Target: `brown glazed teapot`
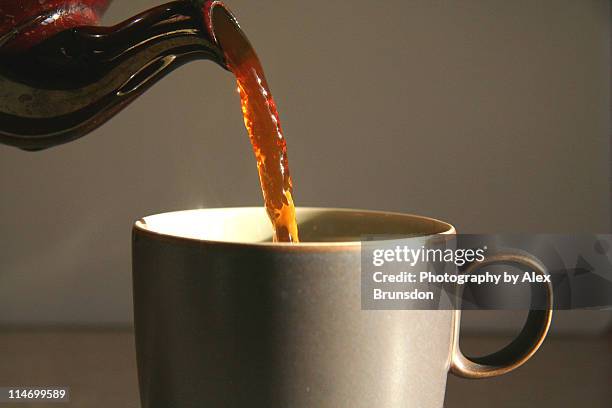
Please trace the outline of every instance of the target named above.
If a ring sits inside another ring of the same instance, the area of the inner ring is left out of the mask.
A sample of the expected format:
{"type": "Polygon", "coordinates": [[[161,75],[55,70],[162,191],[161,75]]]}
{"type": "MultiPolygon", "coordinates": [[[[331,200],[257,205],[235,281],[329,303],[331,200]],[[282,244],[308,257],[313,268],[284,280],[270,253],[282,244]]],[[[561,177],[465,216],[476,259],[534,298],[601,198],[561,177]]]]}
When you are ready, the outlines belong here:
{"type": "MultiPolygon", "coordinates": [[[[110,0],[0,0],[0,142],[27,150],[38,150],[65,143],[85,135],[108,120],[168,73],[187,62],[199,59],[209,59],[227,70],[222,51],[215,42],[211,24],[207,20],[213,7],[225,7],[220,1],[180,0],[153,8],[114,26],[104,27],[98,25],[99,19],[110,4],[110,0]]],[[[240,28],[230,12],[226,10],[238,29],[240,28]]]]}

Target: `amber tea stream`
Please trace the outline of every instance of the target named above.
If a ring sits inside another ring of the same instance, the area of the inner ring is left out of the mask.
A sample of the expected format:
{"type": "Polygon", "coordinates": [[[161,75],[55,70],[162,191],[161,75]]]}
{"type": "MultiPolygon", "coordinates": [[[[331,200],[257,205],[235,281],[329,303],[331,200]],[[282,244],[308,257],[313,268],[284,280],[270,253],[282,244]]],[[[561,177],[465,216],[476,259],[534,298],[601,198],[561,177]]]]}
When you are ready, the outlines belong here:
{"type": "Polygon", "coordinates": [[[289,242],[298,242],[298,232],[292,195],[292,181],[289,169],[286,144],[276,106],[257,54],[244,34],[236,29],[237,23],[224,7],[212,7],[207,9],[213,14],[206,20],[214,26],[208,29],[214,34],[224,54],[228,67],[235,75],[246,129],[249,135],[257,162],[257,167],[266,208],[274,228],[274,241],[289,242]]]}

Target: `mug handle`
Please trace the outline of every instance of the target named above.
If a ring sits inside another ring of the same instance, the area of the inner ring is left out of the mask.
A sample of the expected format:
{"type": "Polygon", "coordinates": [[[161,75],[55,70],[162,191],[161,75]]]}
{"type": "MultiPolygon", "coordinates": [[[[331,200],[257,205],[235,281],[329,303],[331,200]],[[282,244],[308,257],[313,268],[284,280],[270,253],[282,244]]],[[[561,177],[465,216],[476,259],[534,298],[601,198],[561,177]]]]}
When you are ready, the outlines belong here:
{"type": "MultiPolygon", "coordinates": [[[[519,335],[509,344],[499,351],[482,357],[467,357],[462,353],[459,345],[460,317],[460,309],[455,311],[454,346],[451,356],[450,371],[455,375],[460,377],[477,379],[495,377],[509,372],[521,366],[534,355],[541,345],[548,332],[552,319],[553,297],[553,289],[551,282],[531,283],[532,305],[535,293],[544,289],[546,298],[546,307],[542,310],[530,310],[526,321],[519,335]]],[[[506,264],[520,264],[526,266],[538,274],[548,276],[546,268],[538,259],[528,254],[516,252],[506,252],[487,257],[482,261],[473,263],[468,266],[465,273],[475,271],[483,267],[497,263],[506,264]]]]}

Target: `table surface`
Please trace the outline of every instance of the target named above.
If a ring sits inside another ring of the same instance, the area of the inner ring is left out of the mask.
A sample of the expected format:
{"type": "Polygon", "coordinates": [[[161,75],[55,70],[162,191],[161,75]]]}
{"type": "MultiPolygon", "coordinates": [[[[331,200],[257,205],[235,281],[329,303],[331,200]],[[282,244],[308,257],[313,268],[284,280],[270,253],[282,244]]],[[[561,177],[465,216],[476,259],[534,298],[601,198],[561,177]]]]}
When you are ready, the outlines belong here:
{"type": "MultiPolygon", "coordinates": [[[[71,401],[61,407],[106,408],[110,407],[139,408],[133,336],[130,329],[40,329],[34,330],[0,329],[0,386],[27,385],[68,385],[71,390],[71,401]]],[[[612,337],[600,338],[549,338],[532,360],[516,371],[499,378],[484,380],[467,380],[449,376],[446,400],[446,408],[475,407],[567,407],[610,408],[612,404],[612,337]]],[[[462,339],[462,347],[469,352],[486,352],[495,350],[505,339],[497,337],[470,336],[462,339]]],[[[17,408],[44,408],[45,404],[23,404],[17,408]]],[[[59,404],[48,404],[57,408],[59,404]]]]}

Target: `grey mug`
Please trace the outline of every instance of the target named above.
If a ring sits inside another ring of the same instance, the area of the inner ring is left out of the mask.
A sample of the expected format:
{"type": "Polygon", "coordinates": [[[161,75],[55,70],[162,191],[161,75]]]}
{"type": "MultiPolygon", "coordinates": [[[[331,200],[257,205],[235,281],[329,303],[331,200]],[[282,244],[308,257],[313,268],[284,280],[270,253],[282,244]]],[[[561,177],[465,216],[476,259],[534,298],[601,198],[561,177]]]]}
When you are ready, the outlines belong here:
{"type": "MultiPolygon", "coordinates": [[[[297,208],[301,244],[272,243],[269,220],[264,208],[222,208],[170,212],[146,217],[136,222],[133,231],[133,277],[135,332],[140,394],[143,408],[248,407],[339,408],[442,407],[448,372],[467,378],[486,378],[506,373],[521,365],[535,353],[545,337],[551,322],[552,290],[547,285],[548,306],[547,310],[531,310],[523,329],[516,339],[502,350],[485,357],[469,358],[460,351],[459,340],[460,311],[454,310],[362,310],[360,298],[360,236],[394,234],[426,237],[441,234],[452,236],[456,232],[451,224],[425,217],[373,211],[315,208],[297,208]]],[[[516,262],[525,264],[538,273],[545,274],[545,267],[529,256],[502,254],[485,259],[481,264],[516,262]]]]}

